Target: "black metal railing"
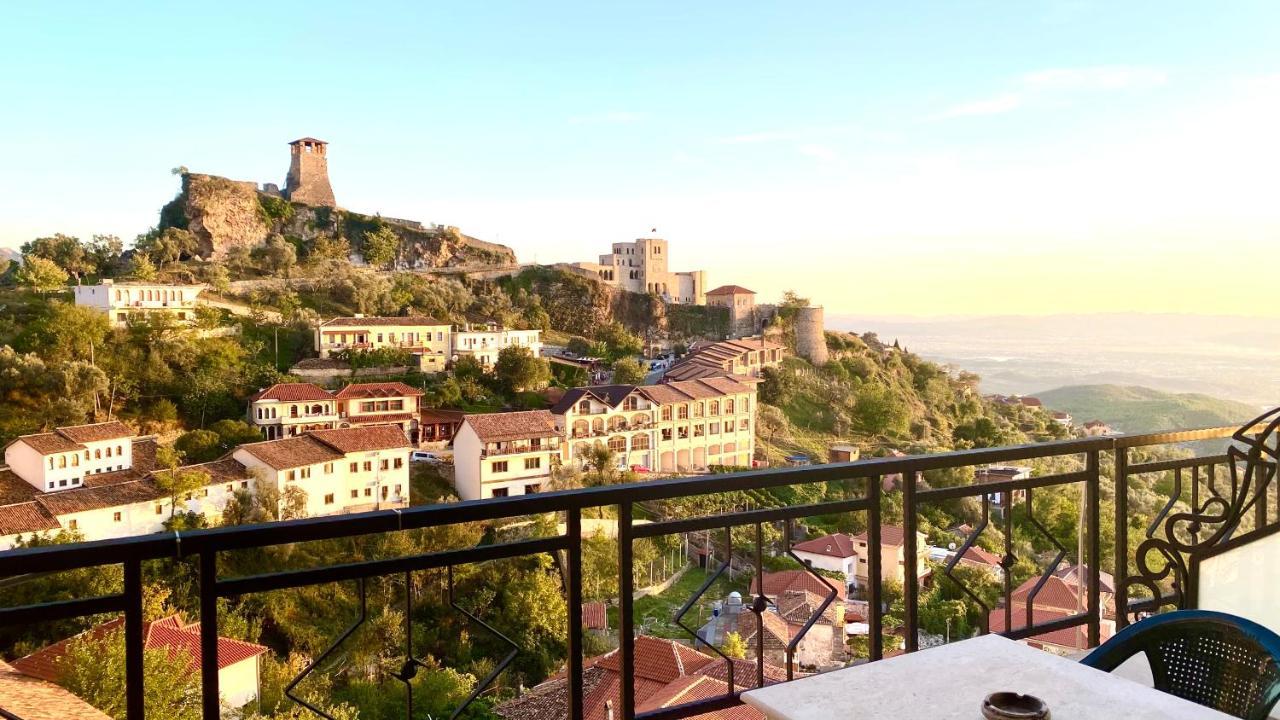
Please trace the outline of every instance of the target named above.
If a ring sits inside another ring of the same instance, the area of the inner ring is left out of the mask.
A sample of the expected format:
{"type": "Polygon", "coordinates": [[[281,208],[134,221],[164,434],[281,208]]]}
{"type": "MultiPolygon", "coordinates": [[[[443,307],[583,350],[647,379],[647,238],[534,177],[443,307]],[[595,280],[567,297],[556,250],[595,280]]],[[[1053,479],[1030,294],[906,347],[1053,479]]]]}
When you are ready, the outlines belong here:
{"type": "MultiPolygon", "coordinates": [[[[637,714],[634,682],[623,681],[615,710],[618,720],[685,718],[739,704],[742,691],[765,682],[765,650],[761,616],[775,604],[764,590],[764,527],[782,526],[781,554],[806,567],[791,550],[791,524],[817,516],[861,512],[867,528],[868,660],[885,656],[881,520],[886,496],[900,496],[903,537],[903,641],[907,652],[917,650],[920,630],[919,531],[931,506],[971,498],[981,503],[981,519],[934,580],[954,582],[987,612],[1003,609],[1005,635],[1020,639],[1067,628],[1085,627],[1089,645],[1097,645],[1105,611],[1100,596],[1104,454],[1110,454],[1114,485],[1116,620],[1122,625],[1131,614],[1194,604],[1198,561],[1280,529],[1280,490],[1275,482],[1277,421],[1274,411],[1247,426],[1129,436],[1097,437],[1024,445],[617,485],[255,525],[140,536],[67,545],[24,548],[0,554],[0,578],[123,565],[123,590],[114,594],[0,609],[0,628],[114,612],[124,614],[127,717],[143,718],[143,562],[168,558],[197,559],[202,657],[216,657],[219,599],[336,582],[359,583],[362,609],[350,629],[301,674],[290,690],[364,621],[364,583],[371,578],[404,575],[406,616],[413,616],[412,573],[433,569],[448,571],[450,607],[504,640],[499,632],[453,601],[452,567],[548,553],[561,563],[568,624],[566,643],[567,718],[583,718],[583,515],[589,509],[616,505],[620,674],[625,680],[635,677],[634,554],[636,540],[703,531],[725,532],[718,570],[708,549],[708,579],[672,620],[683,628],[685,614],[736,561],[751,568],[759,590],[743,610],[757,614],[755,678],[734,678],[734,662],[726,658],[727,692],[717,697],[637,714]],[[386,559],[358,559],[354,562],[233,577],[219,576],[219,557],[227,553],[321,540],[475,523],[494,523],[547,513],[559,515],[565,526],[558,534],[386,559]],[[1084,611],[1036,625],[1030,607],[1041,586],[1072,552],[1035,517],[1034,492],[1049,487],[1082,487],[1084,554],[1075,561],[1088,569],[1084,611]],[[805,504],[741,509],[692,517],[655,516],[653,508],[683,498],[818,484],[843,488],[843,497],[805,504]],[[1023,626],[1014,629],[1012,516],[1021,502],[1026,523],[1044,536],[1054,555],[1030,594],[1023,626]],[[1004,532],[1002,607],[990,607],[959,580],[953,570],[986,529],[997,522],[1004,532]],[[1131,478],[1154,472],[1175,473],[1170,500],[1147,530],[1140,558],[1130,557],[1128,493],[1131,478]],[[1067,457],[1077,458],[1070,471],[1003,481],[931,487],[930,472],[1067,457]],[[1160,462],[1129,462],[1139,448],[1225,438],[1236,443],[1225,453],[1160,462]],[[755,547],[734,549],[734,528],[745,528],[755,547]],[[1146,597],[1128,598],[1136,586],[1147,587],[1146,597]],[[1151,566],[1147,553],[1163,558],[1165,566],[1151,566]],[[654,520],[638,524],[637,511],[654,520]],[[994,519],[993,501],[1004,510],[994,519]]],[[[220,718],[218,664],[204,661],[201,673],[204,719],[220,718]]],[[[476,687],[467,704],[485,690],[521,649],[508,641],[512,649],[476,687]]],[[[830,591],[799,633],[803,637],[836,596],[835,588],[809,569],[830,591]]],[[[417,662],[411,633],[406,633],[404,683],[417,662]]],[[[788,678],[793,667],[798,636],[784,648],[788,678]]]]}

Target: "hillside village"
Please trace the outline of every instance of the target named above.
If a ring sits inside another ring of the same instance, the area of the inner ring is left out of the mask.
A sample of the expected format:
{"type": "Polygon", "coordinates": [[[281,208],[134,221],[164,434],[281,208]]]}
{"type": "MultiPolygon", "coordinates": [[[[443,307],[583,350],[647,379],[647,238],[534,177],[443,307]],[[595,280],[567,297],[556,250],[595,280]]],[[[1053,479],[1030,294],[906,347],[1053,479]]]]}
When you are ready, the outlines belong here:
{"type": "MultiPolygon", "coordinates": [[[[974,375],[929,363],[891,339],[826,331],[820,299],[794,295],[769,300],[708,270],[670,271],[682,244],[655,237],[613,242],[599,261],[523,266],[512,249],[466,236],[459,229],[342,210],[327,175],[327,143],[304,137],[293,142],[285,187],[182,172],[179,196],[162,208],[158,225],[126,248],[118,238],[38,237],[0,274],[5,315],[0,321],[0,439],[6,444],[0,476],[0,549],[535,494],[553,490],[1110,434],[1117,429],[1055,411],[1033,397],[981,396],[974,375]]],[[[771,673],[814,672],[867,658],[868,527],[862,517],[840,516],[769,530],[770,542],[792,549],[805,565],[776,567],[758,583],[716,578],[701,606],[702,642],[691,642],[656,608],[636,643],[649,677],[639,709],[658,709],[692,688],[724,692],[710,646],[732,645],[747,660],[762,646],[771,673]],[[785,646],[815,613],[821,619],[790,662],[785,646]],[[752,594],[773,602],[763,627],[742,606],[752,594]]],[[[1003,582],[1035,607],[1037,620],[1066,618],[1079,606],[1085,573],[1078,558],[1053,575],[1050,592],[1039,587],[1035,557],[1051,550],[1019,517],[1012,526],[1021,561],[1004,564],[1001,530],[970,536],[986,515],[978,506],[955,503],[934,510],[919,540],[923,627],[932,637],[963,635],[1004,620],[932,575],[958,568],[993,606],[1003,582]]],[[[227,677],[228,703],[255,717],[287,717],[282,681],[344,622],[342,613],[300,613],[323,599],[310,588],[271,600],[228,601],[227,644],[254,668],[227,677]]],[[[497,589],[500,570],[476,566],[458,581],[520,619],[512,629],[541,650],[517,666],[481,710],[508,718],[560,716],[537,709],[564,703],[555,622],[530,608],[564,606],[550,562],[526,560],[536,580],[497,589]]],[[[40,681],[68,684],[51,655],[75,659],[114,630],[107,620],[3,632],[0,647],[16,672],[40,681]]],[[[640,541],[654,608],[709,576],[719,540],[690,534],[640,541]]],[[[605,717],[616,645],[616,558],[602,554],[583,615],[594,642],[590,667],[604,684],[587,699],[591,717],[605,717]]],[[[158,648],[181,646],[192,615],[190,570],[165,566],[147,577],[156,604],[148,625],[158,648]]],[[[337,718],[368,699],[381,676],[376,639],[364,638],[368,673],[335,673],[307,697],[327,697],[337,718]]],[[[773,507],[839,498],[846,488],[835,481],[824,486],[723,494],[725,507],[773,507]]],[[[1070,471],[1065,459],[925,475],[937,487],[1070,471]]],[[[431,667],[440,709],[470,692],[495,646],[476,636],[473,663],[460,675],[431,667]]],[[[902,592],[902,509],[888,504],[880,527],[886,593],[902,592]]],[[[226,558],[246,575],[281,562],[380,551],[364,539],[350,547],[327,540],[292,557],[226,558]]],[[[1062,487],[1036,494],[1037,509],[1067,535],[1076,530],[1076,492],[1062,487]]],[[[1032,637],[1035,645],[1060,653],[1081,647],[1081,629],[1032,637]]],[[[438,653],[457,652],[467,640],[444,621],[425,641],[438,653]]],[[[469,543],[525,529],[474,525],[456,531],[469,543]]],[[[653,520],[676,518],[691,508],[668,502],[643,508],[653,520]]],[[[430,553],[442,539],[424,530],[401,550],[430,553]]],[[[327,601],[339,611],[357,606],[352,590],[342,587],[327,601]]],[[[1154,516],[1159,503],[1152,492],[1134,505],[1154,516]]],[[[384,608],[377,621],[389,629],[404,618],[384,608]]],[[[887,626],[886,649],[903,643],[887,626]]],[[[68,579],[34,579],[48,590],[68,579]]]]}

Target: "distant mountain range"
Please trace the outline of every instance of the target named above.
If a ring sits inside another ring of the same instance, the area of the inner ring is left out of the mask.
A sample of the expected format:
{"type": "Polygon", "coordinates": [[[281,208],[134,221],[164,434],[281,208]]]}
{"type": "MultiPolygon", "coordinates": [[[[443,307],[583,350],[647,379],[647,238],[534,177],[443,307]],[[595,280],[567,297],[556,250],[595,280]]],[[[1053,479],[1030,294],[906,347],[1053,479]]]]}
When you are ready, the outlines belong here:
{"type": "Polygon", "coordinates": [[[21,253],[15,249],[4,247],[0,247],[0,260],[10,260],[14,262],[20,262],[21,258],[21,253]]]}
{"type": "Polygon", "coordinates": [[[1131,433],[1152,432],[1195,427],[1240,425],[1261,413],[1250,405],[1196,393],[1171,393],[1134,385],[1082,385],[1063,387],[1034,394],[1049,408],[1070,413],[1078,424],[1097,419],[1105,422],[1120,431],[1131,433]]]}

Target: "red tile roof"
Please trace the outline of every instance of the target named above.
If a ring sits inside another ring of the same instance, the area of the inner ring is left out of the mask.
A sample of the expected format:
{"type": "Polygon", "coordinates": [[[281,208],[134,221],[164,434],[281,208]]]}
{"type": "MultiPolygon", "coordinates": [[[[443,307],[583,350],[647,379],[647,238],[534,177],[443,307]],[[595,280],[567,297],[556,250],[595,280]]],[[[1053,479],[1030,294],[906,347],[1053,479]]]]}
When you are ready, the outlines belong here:
{"type": "MultiPolygon", "coordinates": [[[[1057,630],[1032,636],[1026,640],[1067,648],[1083,649],[1089,647],[1087,640],[1087,623],[1076,627],[1057,630]]],[[[1039,625],[1062,619],[1076,613],[1052,609],[1034,608],[1032,612],[1032,624],[1039,625]]],[[[998,608],[989,613],[988,626],[990,633],[1005,632],[1005,612],[1003,608],[998,608]]],[[[1012,629],[1017,630],[1027,627],[1025,605],[1014,605],[1012,615],[1012,629]]],[[[1103,622],[1100,626],[1100,641],[1105,643],[1113,634],[1111,623],[1103,622]]]]}
{"type": "MultiPolygon", "coordinates": [[[[905,534],[904,530],[901,526],[889,525],[882,525],[880,531],[881,547],[896,546],[903,546],[905,543],[905,534]]],[[[864,531],[854,536],[855,540],[868,544],[869,540],[867,531],[864,531]]]]}
{"type": "Polygon", "coordinates": [[[836,533],[805,541],[794,545],[793,550],[839,558],[846,558],[855,556],[853,537],[843,533],[836,533]]]}
{"type": "Polygon", "coordinates": [[[962,560],[989,566],[1001,566],[1003,559],[999,556],[975,545],[969,548],[962,558],[962,560]]]}
{"type": "MultiPolygon", "coordinates": [[[[775,600],[784,593],[791,591],[807,591],[824,598],[831,594],[831,589],[821,580],[804,570],[788,570],[763,574],[764,595],[775,600]]],[[[846,598],[846,592],[841,581],[829,578],[825,580],[835,589],[836,597],[842,600],[846,598]]],[[[757,579],[753,578],[750,591],[753,595],[759,593],[757,579]]]]}
{"type": "Polygon", "coordinates": [[[109,716],[93,707],[78,697],[55,684],[24,675],[0,660],[0,707],[26,720],[112,720],[109,716]]]}
{"type": "Polygon", "coordinates": [[[84,449],[83,443],[96,442],[133,437],[137,433],[119,421],[109,421],[107,422],[57,428],[51,432],[33,434],[21,436],[14,441],[22,441],[42,455],[84,449]]]}
{"type": "Polygon", "coordinates": [[[424,395],[423,391],[401,382],[382,382],[380,383],[357,383],[346,386],[336,393],[335,397],[342,400],[351,399],[384,398],[391,397],[416,397],[424,395]]]}
{"type": "Polygon", "coordinates": [[[391,424],[378,424],[359,427],[312,431],[308,434],[315,439],[344,454],[348,453],[409,448],[409,442],[401,428],[391,424]]]}
{"type": "MultiPolygon", "coordinates": [[[[148,649],[167,649],[171,660],[183,663],[190,672],[198,672],[200,668],[200,646],[199,623],[184,624],[180,616],[174,615],[144,625],[144,646],[148,649]]],[[[97,641],[115,632],[124,632],[124,618],[118,618],[93,628],[76,636],[62,640],[14,661],[12,666],[25,675],[56,683],[60,675],[59,663],[71,642],[84,637],[97,641]]],[[[224,669],[237,663],[257,657],[268,650],[264,646],[223,637],[218,637],[218,669],[224,669]]]]}
{"type": "MultiPolygon", "coordinates": [[[[1069,585],[1075,587],[1081,585],[1081,575],[1083,572],[1083,582],[1087,587],[1088,577],[1088,566],[1078,565],[1069,565],[1054,572],[1055,576],[1061,578],[1069,585]]],[[[1100,592],[1115,594],[1115,583],[1113,575],[1104,571],[1099,571],[1099,578],[1100,592]]]]}
{"type": "Polygon", "coordinates": [[[470,426],[482,442],[498,442],[523,439],[558,437],[560,433],[556,430],[552,414],[545,410],[526,411],[501,413],[472,414],[464,417],[464,425],[470,426]]]}
{"type": "Polygon", "coordinates": [[[358,327],[393,326],[415,327],[422,326],[440,326],[451,327],[450,323],[423,316],[403,317],[340,317],[322,323],[320,327],[358,327]]]}
{"type": "Polygon", "coordinates": [[[738,285],[724,285],[705,293],[708,296],[745,294],[756,294],[755,292],[738,285]]]}
{"type": "MultiPolygon", "coordinates": [[[[1087,607],[1087,599],[1077,585],[1071,584],[1052,574],[1034,598],[1033,604],[1036,609],[1066,610],[1074,613],[1077,607],[1087,607]]],[[[1030,600],[1030,596],[1041,577],[1037,576],[1030,578],[1015,589],[1011,596],[1016,616],[1021,608],[1025,613],[1025,606],[1030,600]]]]}
{"type": "Polygon", "coordinates": [[[277,383],[250,397],[250,402],[255,402],[261,400],[271,400],[285,402],[296,402],[334,400],[334,396],[327,391],[311,383],[277,383]]]}
{"type": "Polygon", "coordinates": [[[280,470],[344,459],[344,454],[308,435],[286,438],[242,445],[238,449],[243,450],[275,470],[280,470]]]}

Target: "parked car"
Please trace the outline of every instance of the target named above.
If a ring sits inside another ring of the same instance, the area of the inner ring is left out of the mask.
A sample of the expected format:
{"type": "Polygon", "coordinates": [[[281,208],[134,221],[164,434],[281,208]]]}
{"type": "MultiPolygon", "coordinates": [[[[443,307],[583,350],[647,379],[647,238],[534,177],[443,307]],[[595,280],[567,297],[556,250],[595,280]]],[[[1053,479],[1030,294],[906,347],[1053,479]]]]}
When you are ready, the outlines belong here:
{"type": "Polygon", "coordinates": [[[411,455],[411,462],[424,462],[439,463],[444,462],[444,459],[436,453],[424,451],[414,451],[411,455]]]}

